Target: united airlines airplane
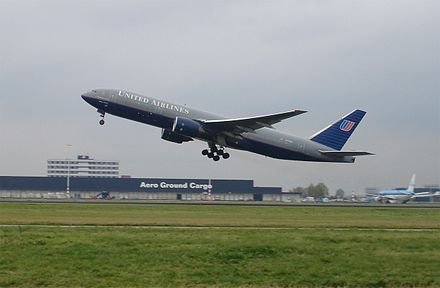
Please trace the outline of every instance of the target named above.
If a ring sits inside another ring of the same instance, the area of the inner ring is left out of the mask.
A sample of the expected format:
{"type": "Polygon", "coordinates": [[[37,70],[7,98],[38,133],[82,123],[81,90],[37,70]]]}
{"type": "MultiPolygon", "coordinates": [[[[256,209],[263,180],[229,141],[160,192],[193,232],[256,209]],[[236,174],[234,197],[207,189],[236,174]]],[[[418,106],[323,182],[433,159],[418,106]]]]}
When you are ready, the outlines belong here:
{"type": "Polygon", "coordinates": [[[195,139],[207,142],[209,148],[203,150],[202,154],[216,161],[229,158],[230,154],[224,148],[230,148],[247,151],[278,159],[306,161],[354,163],[355,156],[370,155],[373,153],[359,151],[341,151],[343,146],[356,128],[366,113],[360,110],[354,111],[307,139],[301,138],[276,131],[272,125],[285,119],[306,113],[302,110],[293,110],[281,113],[245,118],[229,119],[219,116],[180,105],[122,90],[104,89],[96,89],[81,95],[85,101],[96,108],[101,117],[100,125],[104,125],[104,117],[106,113],[162,128],[162,139],[181,144],[195,139]]]}

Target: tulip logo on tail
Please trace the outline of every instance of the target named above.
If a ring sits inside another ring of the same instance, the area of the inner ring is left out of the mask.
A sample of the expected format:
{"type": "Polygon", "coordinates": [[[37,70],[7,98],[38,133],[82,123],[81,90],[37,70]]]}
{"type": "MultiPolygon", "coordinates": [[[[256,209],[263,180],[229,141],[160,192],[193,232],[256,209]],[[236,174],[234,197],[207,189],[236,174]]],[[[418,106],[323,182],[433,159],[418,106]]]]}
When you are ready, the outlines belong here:
{"type": "Polygon", "coordinates": [[[352,121],[347,120],[343,120],[340,125],[340,130],[347,132],[351,131],[353,127],[354,127],[356,123],[352,121]]]}

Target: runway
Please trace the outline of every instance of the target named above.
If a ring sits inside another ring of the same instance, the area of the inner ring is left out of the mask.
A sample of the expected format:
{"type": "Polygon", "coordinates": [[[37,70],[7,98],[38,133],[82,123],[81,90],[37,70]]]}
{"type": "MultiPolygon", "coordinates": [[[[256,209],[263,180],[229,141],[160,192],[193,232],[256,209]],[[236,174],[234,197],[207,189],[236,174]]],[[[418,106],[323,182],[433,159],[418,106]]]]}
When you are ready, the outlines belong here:
{"type": "Polygon", "coordinates": [[[436,228],[364,228],[346,227],[348,228],[340,227],[269,227],[247,226],[180,226],[158,225],[70,225],[48,224],[0,224],[0,228],[23,228],[27,227],[32,228],[64,228],[68,229],[91,228],[98,228],[133,229],[162,229],[201,230],[268,230],[298,230],[335,231],[379,231],[402,232],[437,232],[440,230],[436,228]]]}
{"type": "Polygon", "coordinates": [[[387,209],[440,209],[440,203],[436,204],[431,203],[427,204],[423,203],[419,204],[376,204],[354,203],[343,203],[339,204],[331,203],[268,203],[244,202],[244,203],[235,202],[229,203],[225,202],[203,201],[183,202],[185,201],[179,202],[174,201],[170,202],[162,201],[141,201],[95,200],[65,200],[43,199],[1,199],[0,203],[11,203],[34,204],[58,204],[81,205],[117,205],[154,206],[158,205],[169,206],[233,206],[256,207],[274,207],[297,208],[302,208],[306,207],[313,208],[364,208],[387,209]]]}

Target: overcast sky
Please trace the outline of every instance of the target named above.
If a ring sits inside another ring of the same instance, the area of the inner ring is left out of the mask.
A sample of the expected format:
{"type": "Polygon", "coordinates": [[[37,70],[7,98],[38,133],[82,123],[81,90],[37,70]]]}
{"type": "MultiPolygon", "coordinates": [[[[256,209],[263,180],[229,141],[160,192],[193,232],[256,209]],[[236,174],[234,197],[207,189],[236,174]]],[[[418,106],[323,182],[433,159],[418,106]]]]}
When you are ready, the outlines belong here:
{"type": "Polygon", "coordinates": [[[440,1],[350,1],[59,1],[15,1],[1,0],[0,5],[0,175],[46,175],[46,159],[73,157],[78,154],[87,154],[95,158],[120,160],[120,173],[140,177],[205,178],[235,178],[254,179],[259,186],[281,186],[286,189],[324,181],[333,191],[339,188],[349,191],[363,192],[365,187],[389,188],[407,186],[412,173],[417,173],[417,184],[439,184],[440,175],[440,1]],[[95,88],[114,88],[123,89],[231,117],[244,117],[285,111],[291,109],[304,109],[310,112],[276,125],[277,129],[307,138],[340,117],[357,108],[366,109],[367,115],[344,149],[373,151],[377,156],[359,157],[355,164],[328,164],[277,160],[245,152],[232,150],[230,160],[214,162],[199,154],[206,144],[202,142],[175,144],[160,139],[160,129],[108,115],[104,127],[98,126],[99,114],[80,98],[80,94],[95,88]]]}

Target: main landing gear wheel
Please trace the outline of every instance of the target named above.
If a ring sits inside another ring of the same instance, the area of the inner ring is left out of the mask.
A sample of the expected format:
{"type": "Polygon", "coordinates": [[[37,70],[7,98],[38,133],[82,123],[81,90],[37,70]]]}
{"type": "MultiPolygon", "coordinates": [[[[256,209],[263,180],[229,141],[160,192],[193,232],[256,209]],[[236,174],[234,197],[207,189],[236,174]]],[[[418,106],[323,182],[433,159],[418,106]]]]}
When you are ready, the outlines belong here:
{"type": "Polygon", "coordinates": [[[100,125],[104,125],[105,123],[105,122],[102,118],[99,122],[100,125]]]}
{"type": "Polygon", "coordinates": [[[217,162],[218,161],[222,158],[224,159],[228,159],[230,156],[230,154],[226,152],[225,153],[224,147],[222,147],[218,148],[217,145],[213,144],[210,143],[209,146],[210,149],[205,149],[201,151],[202,155],[206,156],[211,159],[212,159],[217,162]]]}

